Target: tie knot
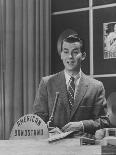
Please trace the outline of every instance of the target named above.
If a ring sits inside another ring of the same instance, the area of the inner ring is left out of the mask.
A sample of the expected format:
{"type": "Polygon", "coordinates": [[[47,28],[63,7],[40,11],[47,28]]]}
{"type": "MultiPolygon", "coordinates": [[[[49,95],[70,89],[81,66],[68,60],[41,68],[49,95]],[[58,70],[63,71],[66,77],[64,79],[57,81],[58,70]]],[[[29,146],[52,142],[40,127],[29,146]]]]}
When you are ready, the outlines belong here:
{"type": "Polygon", "coordinates": [[[71,82],[74,82],[75,78],[71,76],[70,79],[71,82]]]}

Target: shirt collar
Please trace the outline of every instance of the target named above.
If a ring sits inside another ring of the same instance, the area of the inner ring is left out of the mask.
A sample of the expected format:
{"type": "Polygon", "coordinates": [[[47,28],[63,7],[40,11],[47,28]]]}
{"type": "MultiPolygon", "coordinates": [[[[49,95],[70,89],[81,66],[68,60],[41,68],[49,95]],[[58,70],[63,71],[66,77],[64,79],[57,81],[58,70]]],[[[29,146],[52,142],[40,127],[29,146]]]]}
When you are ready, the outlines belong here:
{"type": "MultiPolygon", "coordinates": [[[[68,84],[71,76],[73,75],[70,75],[70,74],[65,71],[67,70],[64,70],[65,77],[66,81],[66,84],[68,84]]],[[[75,79],[75,83],[79,78],[80,80],[81,74],[81,68],[79,72],[77,75],[73,76],[75,79]]]]}

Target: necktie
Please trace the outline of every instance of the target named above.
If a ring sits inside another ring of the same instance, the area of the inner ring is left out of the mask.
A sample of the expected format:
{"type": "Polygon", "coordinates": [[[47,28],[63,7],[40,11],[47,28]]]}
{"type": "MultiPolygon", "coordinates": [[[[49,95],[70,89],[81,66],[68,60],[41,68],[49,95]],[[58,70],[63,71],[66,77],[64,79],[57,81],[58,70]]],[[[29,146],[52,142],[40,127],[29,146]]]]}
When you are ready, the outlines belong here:
{"type": "Polygon", "coordinates": [[[74,94],[75,90],[74,77],[71,77],[69,83],[68,92],[68,96],[70,109],[72,109],[72,107],[74,103],[74,94]]]}

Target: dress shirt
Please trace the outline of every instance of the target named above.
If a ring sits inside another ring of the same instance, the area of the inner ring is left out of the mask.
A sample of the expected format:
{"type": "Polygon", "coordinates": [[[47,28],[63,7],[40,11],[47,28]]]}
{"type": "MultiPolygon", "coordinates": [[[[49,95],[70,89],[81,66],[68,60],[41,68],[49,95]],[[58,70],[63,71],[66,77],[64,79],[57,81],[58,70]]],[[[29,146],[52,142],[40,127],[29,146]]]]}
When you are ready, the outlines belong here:
{"type": "Polygon", "coordinates": [[[81,69],[80,72],[76,75],[75,76],[71,75],[65,71],[64,70],[65,76],[66,81],[67,89],[68,90],[70,82],[70,78],[73,76],[75,80],[74,81],[75,85],[75,89],[74,98],[75,99],[76,92],[78,87],[81,76],[81,69]]]}
{"type": "MultiPolygon", "coordinates": [[[[71,76],[73,76],[75,80],[74,81],[75,85],[75,89],[74,98],[75,99],[76,92],[78,87],[81,76],[81,68],[78,74],[74,76],[72,75],[71,75],[64,70],[66,82],[67,87],[67,91],[70,83],[70,80],[71,76]]],[[[84,133],[84,126],[82,121],[79,122],[82,124],[82,129],[84,133]]]]}

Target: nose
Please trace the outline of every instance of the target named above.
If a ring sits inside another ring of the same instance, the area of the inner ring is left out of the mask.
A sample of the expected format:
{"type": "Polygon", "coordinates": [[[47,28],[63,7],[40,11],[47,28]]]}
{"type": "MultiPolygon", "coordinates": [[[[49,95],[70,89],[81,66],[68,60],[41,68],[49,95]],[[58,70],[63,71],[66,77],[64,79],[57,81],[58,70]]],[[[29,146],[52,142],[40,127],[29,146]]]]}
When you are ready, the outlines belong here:
{"type": "Polygon", "coordinates": [[[69,53],[69,58],[72,58],[73,57],[72,53],[69,53]]]}

